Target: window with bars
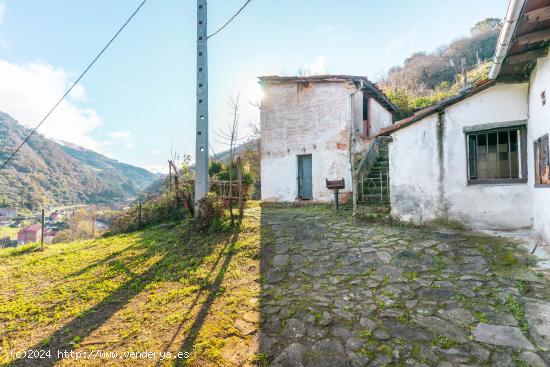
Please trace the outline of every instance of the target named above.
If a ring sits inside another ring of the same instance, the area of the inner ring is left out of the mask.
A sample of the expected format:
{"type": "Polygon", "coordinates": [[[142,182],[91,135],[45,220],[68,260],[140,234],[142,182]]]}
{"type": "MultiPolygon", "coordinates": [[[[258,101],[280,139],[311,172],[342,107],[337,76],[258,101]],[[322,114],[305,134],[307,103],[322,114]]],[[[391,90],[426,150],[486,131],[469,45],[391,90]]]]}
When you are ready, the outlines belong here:
{"type": "Polygon", "coordinates": [[[523,171],[526,166],[526,155],[523,148],[525,137],[525,127],[515,127],[503,129],[473,132],[466,134],[467,138],[468,162],[468,181],[471,183],[501,183],[526,182],[526,173],[523,171]]]}
{"type": "Polygon", "coordinates": [[[549,135],[547,134],[542,137],[534,141],[534,146],[535,176],[535,187],[550,187],[550,158],[549,139],[549,135]]]}

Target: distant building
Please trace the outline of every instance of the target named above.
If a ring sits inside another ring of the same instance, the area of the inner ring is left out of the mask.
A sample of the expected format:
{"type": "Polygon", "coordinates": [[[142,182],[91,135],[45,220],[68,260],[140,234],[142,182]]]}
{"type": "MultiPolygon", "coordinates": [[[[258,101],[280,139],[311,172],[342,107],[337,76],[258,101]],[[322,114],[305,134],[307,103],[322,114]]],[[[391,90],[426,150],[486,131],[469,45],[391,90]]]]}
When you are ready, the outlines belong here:
{"type": "Polygon", "coordinates": [[[39,224],[35,224],[23,229],[18,232],[17,240],[17,244],[20,245],[30,243],[38,242],[40,241],[41,231],[41,225],[39,224]]]}
{"type": "Polygon", "coordinates": [[[17,215],[17,211],[15,208],[3,207],[4,208],[0,208],[0,217],[3,217],[11,219],[15,218],[17,215]]]}
{"type": "Polygon", "coordinates": [[[6,238],[0,238],[0,248],[12,247],[11,246],[11,241],[9,237],[4,237],[6,238]]]}
{"type": "Polygon", "coordinates": [[[101,230],[106,230],[107,228],[107,224],[104,223],[100,221],[95,221],[95,225],[96,229],[101,230]]]}

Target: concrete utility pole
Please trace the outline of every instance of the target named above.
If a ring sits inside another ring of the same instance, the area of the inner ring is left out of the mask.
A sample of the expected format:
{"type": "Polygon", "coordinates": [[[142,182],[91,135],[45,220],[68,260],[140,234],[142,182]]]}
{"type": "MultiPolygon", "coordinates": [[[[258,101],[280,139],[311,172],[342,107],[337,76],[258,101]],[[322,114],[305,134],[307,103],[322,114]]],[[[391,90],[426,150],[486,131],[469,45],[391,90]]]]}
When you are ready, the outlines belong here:
{"type": "MultiPolygon", "coordinates": [[[[207,51],[207,0],[197,0],[197,73],[196,130],[196,149],[195,180],[195,207],[197,202],[206,196],[209,188],[208,161],[209,156],[208,129],[208,74],[207,51]]],[[[195,210],[195,216],[200,211],[195,210]]]]}

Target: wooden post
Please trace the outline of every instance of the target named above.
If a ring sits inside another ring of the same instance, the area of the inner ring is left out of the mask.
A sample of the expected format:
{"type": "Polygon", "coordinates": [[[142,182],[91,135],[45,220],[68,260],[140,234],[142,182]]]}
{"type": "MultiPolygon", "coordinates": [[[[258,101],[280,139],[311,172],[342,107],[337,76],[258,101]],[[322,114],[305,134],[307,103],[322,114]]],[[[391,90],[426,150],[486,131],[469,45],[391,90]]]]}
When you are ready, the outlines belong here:
{"type": "Polygon", "coordinates": [[[96,222],[94,206],[92,204],[90,211],[91,209],[91,213],[92,229],[92,239],[96,238],[95,237],[95,228],[96,222]]]}
{"type": "Polygon", "coordinates": [[[46,210],[42,209],[41,214],[41,245],[43,245],[44,241],[44,231],[45,215],[45,211],[46,210]]]}
{"type": "Polygon", "coordinates": [[[359,174],[355,172],[352,169],[352,197],[353,203],[352,218],[352,222],[356,224],[358,205],[357,200],[358,202],[358,194],[359,186],[358,184],[359,174]]]}
{"type": "Polygon", "coordinates": [[[179,191],[180,187],[178,174],[178,170],[176,166],[173,161],[169,161],[171,166],[174,173],[174,184],[176,200],[176,209],[179,208],[181,200],[180,192],[179,191]]]}
{"type": "Polygon", "coordinates": [[[142,204],[140,200],[139,205],[139,227],[141,230],[142,226],[142,204]]]}
{"type": "Polygon", "coordinates": [[[169,162],[169,190],[171,190],[172,184],[172,163],[169,159],[168,164],[169,162]]]}
{"type": "Polygon", "coordinates": [[[244,193],[243,186],[242,167],[242,163],[241,158],[240,156],[236,158],[237,170],[238,187],[238,191],[239,199],[238,197],[239,209],[239,218],[243,219],[244,203],[244,197],[243,199],[244,193]]]}

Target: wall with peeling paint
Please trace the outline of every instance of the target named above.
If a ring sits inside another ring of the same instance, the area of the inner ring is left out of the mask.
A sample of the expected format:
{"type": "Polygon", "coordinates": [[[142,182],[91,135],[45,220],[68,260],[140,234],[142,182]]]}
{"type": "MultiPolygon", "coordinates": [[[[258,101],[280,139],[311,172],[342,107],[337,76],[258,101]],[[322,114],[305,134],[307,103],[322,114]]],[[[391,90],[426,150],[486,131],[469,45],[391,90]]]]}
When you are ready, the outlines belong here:
{"type": "Polygon", "coordinates": [[[533,156],[534,148],[534,141],[546,134],[550,134],[550,56],[539,60],[537,66],[531,76],[531,82],[529,92],[529,114],[528,145],[529,161],[528,165],[533,199],[533,206],[534,228],[540,236],[550,243],[550,187],[534,187],[534,170],[535,164],[533,156]],[[546,95],[546,104],[543,105],[541,95],[544,91],[546,95]]]}
{"type": "Polygon", "coordinates": [[[289,83],[265,83],[263,87],[264,96],[261,108],[261,137],[262,147],[261,182],[262,200],[289,202],[295,201],[298,195],[297,172],[298,155],[312,154],[313,199],[319,201],[330,201],[333,193],[325,188],[325,179],[339,179],[344,177],[346,184],[345,192],[351,192],[351,179],[349,155],[350,94],[357,89],[352,82],[342,81],[343,82],[289,83]]]}
{"type": "Polygon", "coordinates": [[[393,124],[393,115],[374,99],[369,97],[368,102],[369,130],[369,136],[375,136],[381,129],[389,126],[393,124]]]}
{"type": "Polygon", "coordinates": [[[397,217],[404,221],[420,224],[437,218],[437,200],[439,168],[437,160],[436,131],[434,127],[437,122],[437,115],[432,115],[416,123],[415,128],[400,130],[392,135],[393,142],[389,144],[390,196],[390,202],[393,216],[397,217]]]}
{"type": "Polygon", "coordinates": [[[434,114],[410,126],[397,131],[392,134],[394,142],[390,144],[390,190],[393,215],[407,221],[418,223],[439,219],[457,221],[474,228],[500,229],[518,229],[532,226],[533,222],[531,195],[528,184],[507,184],[469,185],[467,178],[467,160],[464,127],[499,122],[521,120],[527,119],[527,106],[528,84],[499,84],[446,108],[443,114],[434,114]]]}
{"type": "MultiPolygon", "coordinates": [[[[358,89],[351,80],[301,83],[293,82],[265,82],[263,86],[263,97],[260,116],[261,122],[262,160],[261,168],[262,182],[262,200],[287,202],[296,201],[298,193],[297,172],[299,155],[312,154],[313,201],[328,202],[333,199],[333,192],[326,189],[325,180],[345,178],[346,188],[341,191],[344,195],[351,194],[350,149],[350,121],[353,120],[353,129],[361,129],[363,125],[363,98],[361,92],[356,93],[353,99],[349,96],[358,89]]],[[[373,116],[380,121],[388,120],[384,116],[378,117],[382,112],[377,109],[373,116]]],[[[362,138],[356,145],[364,143],[362,138]]],[[[390,113],[382,108],[384,114],[390,113]]]]}

